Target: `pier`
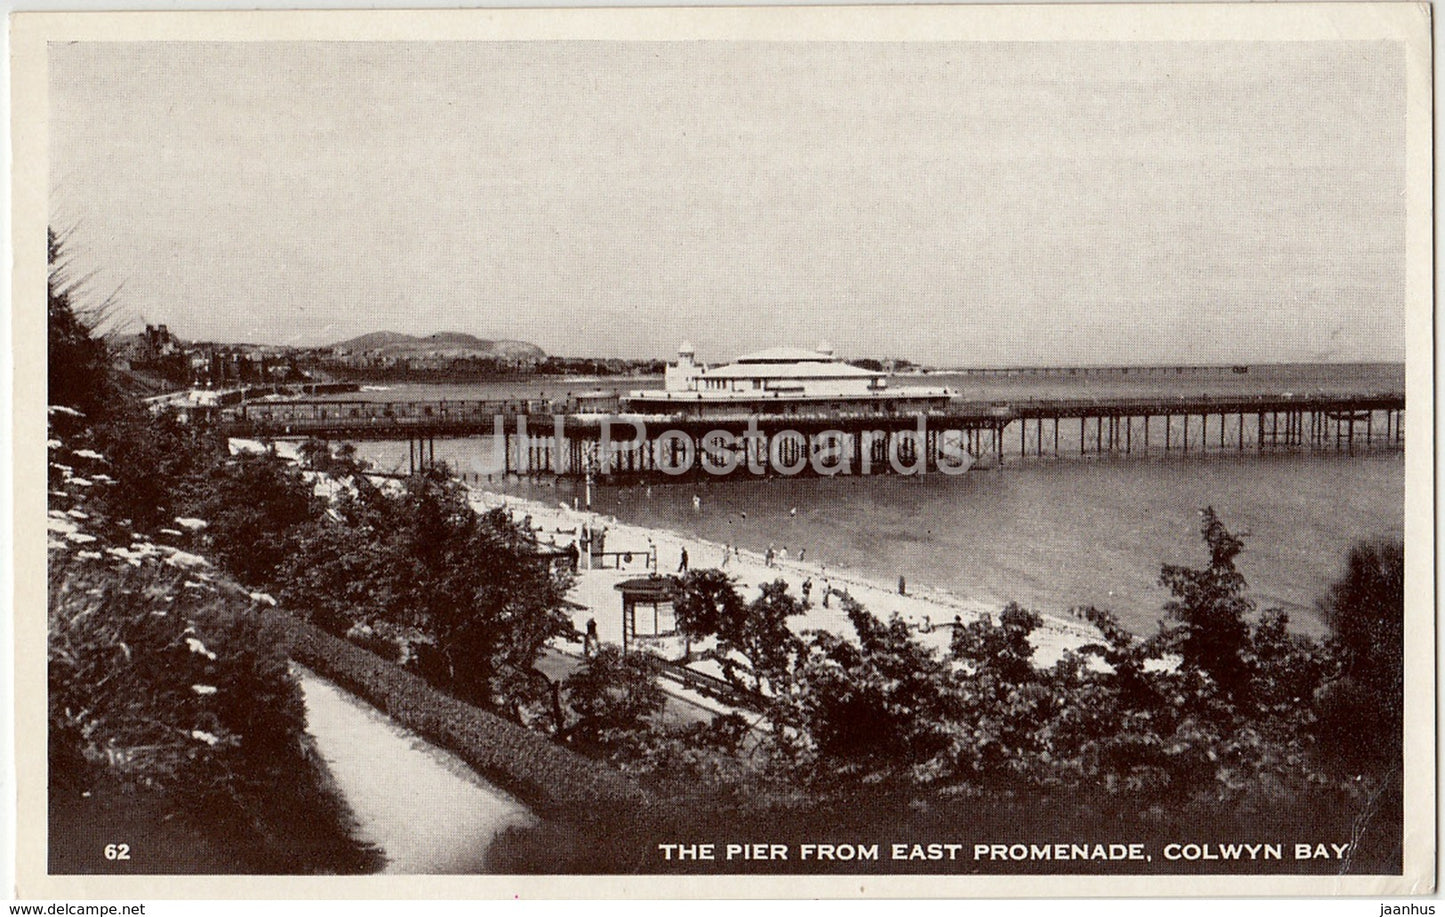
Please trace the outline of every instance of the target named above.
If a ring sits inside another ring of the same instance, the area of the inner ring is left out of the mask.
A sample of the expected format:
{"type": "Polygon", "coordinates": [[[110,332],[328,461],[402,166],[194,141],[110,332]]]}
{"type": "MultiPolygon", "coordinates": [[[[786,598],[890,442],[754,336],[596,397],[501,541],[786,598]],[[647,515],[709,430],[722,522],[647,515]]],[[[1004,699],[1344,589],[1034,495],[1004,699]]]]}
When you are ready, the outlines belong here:
{"type": "Polygon", "coordinates": [[[951,401],[945,409],[910,413],[820,410],[713,417],[628,414],[625,404],[561,400],[413,401],[295,400],[246,404],[210,413],[222,435],[267,439],[299,438],[408,441],[412,471],[433,465],[437,438],[497,437],[503,475],[578,476],[588,473],[625,476],[693,474],[849,474],[958,472],[964,467],[998,467],[1020,462],[1116,456],[1197,456],[1222,453],[1357,452],[1403,449],[1405,396],[1401,392],[1349,394],[1273,394],[1035,399],[1005,402],[951,401]]]}
{"type": "Polygon", "coordinates": [[[1157,377],[1204,376],[1247,375],[1251,368],[1247,365],[1160,365],[1111,366],[1107,365],[1087,366],[1028,366],[966,367],[938,370],[933,372],[978,377],[1008,377],[1012,376],[1049,378],[1075,377],[1084,378],[1111,377],[1157,377]]]}
{"type": "Polygon", "coordinates": [[[1109,454],[1192,453],[1299,450],[1348,452],[1404,446],[1404,397],[1401,392],[1363,395],[1298,396],[1293,394],[1220,397],[1199,396],[1173,399],[1130,398],[1034,401],[1015,406],[1019,457],[1052,458],[1109,454]]]}

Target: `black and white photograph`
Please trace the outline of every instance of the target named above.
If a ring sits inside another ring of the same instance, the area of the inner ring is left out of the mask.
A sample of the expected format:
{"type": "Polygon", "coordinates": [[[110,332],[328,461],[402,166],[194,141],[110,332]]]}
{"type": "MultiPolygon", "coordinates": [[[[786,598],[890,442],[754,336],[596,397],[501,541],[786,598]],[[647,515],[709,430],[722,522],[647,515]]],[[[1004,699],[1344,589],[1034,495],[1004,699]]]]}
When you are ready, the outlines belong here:
{"type": "Polygon", "coordinates": [[[482,895],[858,895],[861,881],[901,896],[1056,895],[1102,877],[1127,894],[1432,894],[1436,865],[1430,25],[1426,6],[1345,3],[1061,8],[902,7],[282,14],[20,14],[15,17],[16,702],[20,893],[26,898],[182,888],[199,897],[290,897],[293,879],[324,877],[323,892],[482,895]]]}

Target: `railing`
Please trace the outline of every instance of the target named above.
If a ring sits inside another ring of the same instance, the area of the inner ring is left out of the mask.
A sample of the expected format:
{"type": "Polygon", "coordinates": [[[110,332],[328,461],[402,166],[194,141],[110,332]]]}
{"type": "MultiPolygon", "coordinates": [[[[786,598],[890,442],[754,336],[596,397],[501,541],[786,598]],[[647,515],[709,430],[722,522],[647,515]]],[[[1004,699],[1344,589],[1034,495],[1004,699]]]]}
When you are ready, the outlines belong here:
{"type": "Polygon", "coordinates": [[[612,569],[623,570],[625,565],[631,565],[635,559],[641,559],[646,569],[655,571],[657,567],[657,560],[655,550],[644,550],[601,551],[589,553],[591,569],[608,569],[607,559],[612,558],[612,569]]]}
{"type": "Polygon", "coordinates": [[[687,688],[731,706],[760,711],[764,706],[764,699],[753,692],[742,689],[724,679],[691,669],[685,663],[665,662],[657,668],[659,673],[687,688]]]}
{"type": "Polygon", "coordinates": [[[1032,411],[1052,412],[1092,407],[1124,410],[1181,406],[1259,406],[1290,403],[1304,409],[1314,404],[1345,405],[1356,403],[1404,402],[1404,393],[1395,392],[1331,393],[1324,392],[1302,393],[1229,393],[1213,394],[1207,393],[1137,397],[1094,396],[1086,397],[1039,399],[1035,398],[1017,399],[1007,403],[1009,407],[1016,410],[1025,407],[1032,411]]]}
{"type": "MultiPolygon", "coordinates": [[[[1250,408],[1273,409],[1328,410],[1404,408],[1403,392],[1344,393],[1268,393],[1159,395],[1150,397],[1118,396],[1013,399],[1008,401],[952,401],[946,408],[870,410],[855,409],[803,410],[762,414],[745,411],[700,416],[684,412],[643,416],[656,422],[688,423],[741,422],[753,417],[802,423],[881,420],[894,421],[927,418],[1006,424],[1021,417],[1093,415],[1102,412],[1117,414],[1250,412],[1250,408]]],[[[528,416],[539,420],[542,434],[552,418],[563,417],[574,421],[599,414],[597,402],[579,402],[574,399],[503,399],[487,400],[382,402],[368,401],[303,401],[252,403],[219,410],[220,421],[244,428],[265,429],[283,426],[297,433],[318,430],[394,428],[401,429],[452,425],[473,429],[528,416]]]]}

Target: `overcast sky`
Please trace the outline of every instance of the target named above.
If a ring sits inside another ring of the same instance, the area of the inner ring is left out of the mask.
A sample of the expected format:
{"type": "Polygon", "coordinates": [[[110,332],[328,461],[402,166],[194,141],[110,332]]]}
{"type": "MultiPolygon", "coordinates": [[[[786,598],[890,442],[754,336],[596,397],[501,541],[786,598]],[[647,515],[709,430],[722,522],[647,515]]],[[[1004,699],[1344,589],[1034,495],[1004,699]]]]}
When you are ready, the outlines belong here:
{"type": "Polygon", "coordinates": [[[322,344],[378,329],[420,334],[446,330],[533,341],[550,353],[666,357],[687,337],[713,362],[762,346],[831,340],[841,352],[961,365],[1404,359],[1404,51],[1388,43],[515,43],[68,44],[51,46],[52,222],[74,231],[72,250],[138,319],[167,323],[184,338],[322,344]]]}

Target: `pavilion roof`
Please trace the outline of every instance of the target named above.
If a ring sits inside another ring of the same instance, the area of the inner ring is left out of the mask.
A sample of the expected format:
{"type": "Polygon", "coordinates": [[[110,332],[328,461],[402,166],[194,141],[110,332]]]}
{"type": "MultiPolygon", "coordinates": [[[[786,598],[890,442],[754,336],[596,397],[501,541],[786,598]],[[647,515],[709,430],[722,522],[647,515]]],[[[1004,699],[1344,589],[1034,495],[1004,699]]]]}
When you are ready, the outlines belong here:
{"type": "Polygon", "coordinates": [[[783,363],[806,362],[836,362],[836,359],[831,352],[826,352],[797,347],[782,346],[745,354],[736,358],[735,363],[783,363]]]}
{"type": "Polygon", "coordinates": [[[865,369],[844,363],[829,361],[812,361],[808,362],[778,362],[734,363],[708,369],[702,374],[702,378],[740,378],[829,379],[882,377],[886,374],[865,369]]]}
{"type": "Polygon", "coordinates": [[[668,601],[675,595],[678,583],[674,577],[649,576],[625,580],[616,584],[614,588],[623,593],[625,599],[648,601],[668,601]]]}

